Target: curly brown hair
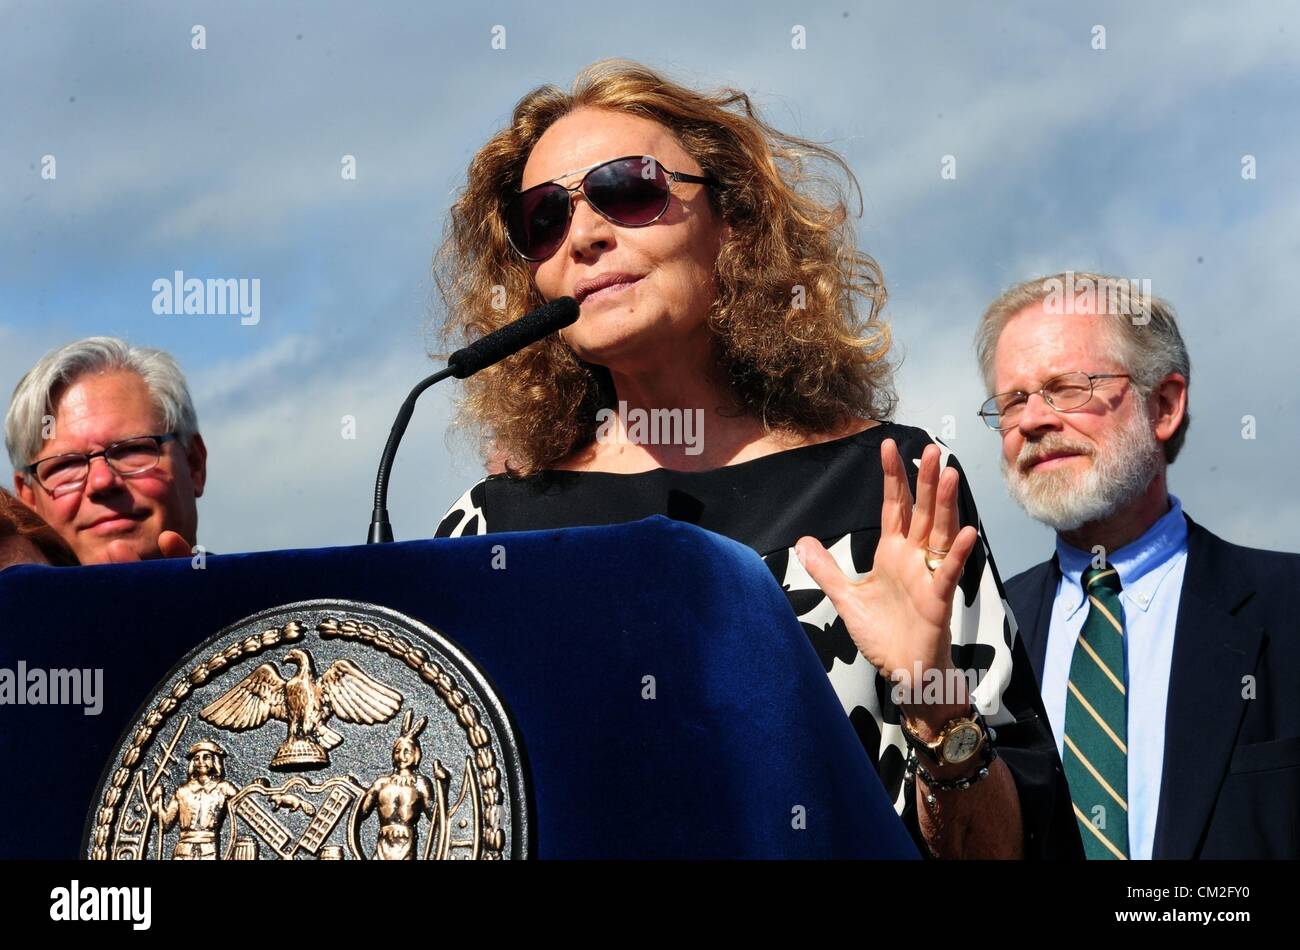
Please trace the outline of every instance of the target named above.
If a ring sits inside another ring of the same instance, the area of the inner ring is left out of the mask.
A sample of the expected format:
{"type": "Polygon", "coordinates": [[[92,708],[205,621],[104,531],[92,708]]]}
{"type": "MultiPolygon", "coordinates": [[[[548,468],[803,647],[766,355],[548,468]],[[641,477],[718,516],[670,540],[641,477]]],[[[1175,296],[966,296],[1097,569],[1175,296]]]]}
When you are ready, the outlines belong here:
{"type": "MultiPolygon", "coordinates": [[[[716,295],[708,314],[720,379],[729,382],[738,412],[758,418],[766,428],[807,436],[835,431],[857,415],[887,420],[895,408],[889,327],[879,319],[886,297],[880,266],[857,248],[840,180],[814,171],[823,164],[842,172],[862,203],[857,181],[843,159],[824,145],[780,132],[760,119],[747,93],[729,87],[705,94],[671,81],[642,64],[616,59],[597,62],[578,73],[570,94],[551,84],[537,87],[517,102],[509,125],[492,137],[471,160],[466,184],[453,204],[432,270],[448,315],[441,329],[441,345],[460,346],[498,328],[544,303],[527,265],[509,246],[500,211],[503,195],[519,187],[528,155],[546,130],[561,117],[582,107],[621,111],[662,123],[720,187],[708,189],[710,203],[732,230],[716,259],[716,295]]],[[[508,471],[524,476],[555,464],[595,441],[598,409],[617,405],[609,371],[581,360],[556,335],[467,380],[457,420],[478,430],[485,455],[504,460],[508,471]]]]}
{"type": "Polygon", "coordinates": [[[0,488],[0,540],[13,536],[27,538],[52,566],[75,566],[79,564],[77,557],[52,527],[19,500],[5,490],[0,488]]]}

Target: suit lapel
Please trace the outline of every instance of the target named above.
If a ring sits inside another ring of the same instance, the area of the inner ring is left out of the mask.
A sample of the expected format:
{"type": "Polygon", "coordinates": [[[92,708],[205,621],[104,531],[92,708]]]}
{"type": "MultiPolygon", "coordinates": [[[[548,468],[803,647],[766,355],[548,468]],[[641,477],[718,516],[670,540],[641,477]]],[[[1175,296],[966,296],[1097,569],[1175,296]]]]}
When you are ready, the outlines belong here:
{"type": "Polygon", "coordinates": [[[1053,605],[1061,576],[1057,555],[1054,553],[1042,572],[1041,587],[1038,592],[1034,616],[1027,618],[1031,625],[1028,630],[1022,629],[1021,634],[1025,639],[1027,652],[1038,683],[1042,682],[1046,648],[1049,636],[1053,605]]]}
{"type": "Polygon", "coordinates": [[[1243,677],[1254,672],[1263,631],[1235,615],[1239,607],[1255,592],[1253,587],[1232,562],[1229,546],[1188,518],[1188,553],[1177,617],[1168,693],[1163,768],[1153,858],[1188,859],[1197,855],[1229,761],[1246,704],[1243,677]]]}

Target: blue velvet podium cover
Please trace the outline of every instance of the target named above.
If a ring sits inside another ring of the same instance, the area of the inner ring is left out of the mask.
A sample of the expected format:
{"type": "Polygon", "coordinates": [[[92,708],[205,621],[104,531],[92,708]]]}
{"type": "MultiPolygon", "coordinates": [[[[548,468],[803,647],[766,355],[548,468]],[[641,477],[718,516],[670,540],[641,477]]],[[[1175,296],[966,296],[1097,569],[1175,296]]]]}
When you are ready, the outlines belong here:
{"type": "Polygon", "coordinates": [[[917,856],[784,595],[753,550],[712,533],[658,516],[630,524],[352,547],[211,556],[200,571],[187,559],[79,568],[16,567],[0,573],[0,674],[57,669],[104,670],[98,715],[75,705],[0,704],[0,858],[76,858],[94,790],[122,730],[172,666],[198,643],[258,610],[320,597],[367,601],[411,615],[455,641],[487,674],[512,717],[523,750],[534,833],[530,853],[543,858],[893,858],[917,856]],[[645,677],[653,677],[654,699],[643,698],[645,677]]]}

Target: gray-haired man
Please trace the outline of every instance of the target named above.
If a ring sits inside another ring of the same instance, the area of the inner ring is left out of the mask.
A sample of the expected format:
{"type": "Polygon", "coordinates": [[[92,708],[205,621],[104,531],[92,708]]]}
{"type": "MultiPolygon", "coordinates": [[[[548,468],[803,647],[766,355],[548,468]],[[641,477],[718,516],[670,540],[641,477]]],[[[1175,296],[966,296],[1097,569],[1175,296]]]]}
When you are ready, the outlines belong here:
{"type": "Polygon", "coordinates": [[[6,445],[14,470],[16,495],[55,529],[84,564],[188,555],[197,539],[196,499],[203,493],[206,476],[206,452],[186,383],[173,357],[160,350],[132,346],[117,338],[93,336],[46,354],[21,380],[15,390],[5,420],[6,445]]]}
{"type": "Polygon", "coordinates": [[[976,344],[989,396],[980,413],[1001,436],[1002,464],[1012,495],[1031,516],[1058,532],[1053,557],[1004,584],[1055,735],[1085,853],[1092,859],[1300,857],[1300,636],[1300,556],[1241,547],[1219,538],[1187,516],[1168,488],[1167,472],[1187,432],[1190,361],[1171,306],[1134,282],[1100,275],[1070,272],[1017,285],[988,306],[976,344]]]}

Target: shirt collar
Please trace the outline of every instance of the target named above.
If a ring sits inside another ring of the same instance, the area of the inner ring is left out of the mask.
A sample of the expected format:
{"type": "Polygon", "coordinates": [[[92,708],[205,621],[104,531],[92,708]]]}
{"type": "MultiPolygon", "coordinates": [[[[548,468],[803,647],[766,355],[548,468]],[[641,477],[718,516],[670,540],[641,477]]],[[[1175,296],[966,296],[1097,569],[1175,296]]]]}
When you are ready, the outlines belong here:
{"type": "MultiPolygon", "coordinates": [[[[1143,535],[1108,556],[1107,561],[1119,574],[1125,604],[1146,611],[1154,599],[1157,590],[1178,559],[1187,550],[1187,522],[1183,515],[1180,500],[1172,494],[1168,496],[1172,506],[1143,535]]],[[[1086,603],[1082,585],[1082,573],[1091,566],[1095,554],[1068,545],[1058,534],[1056,540],[1058,563],[1065,582],[1061,592],[1067,618],[1086,603]]]]}

